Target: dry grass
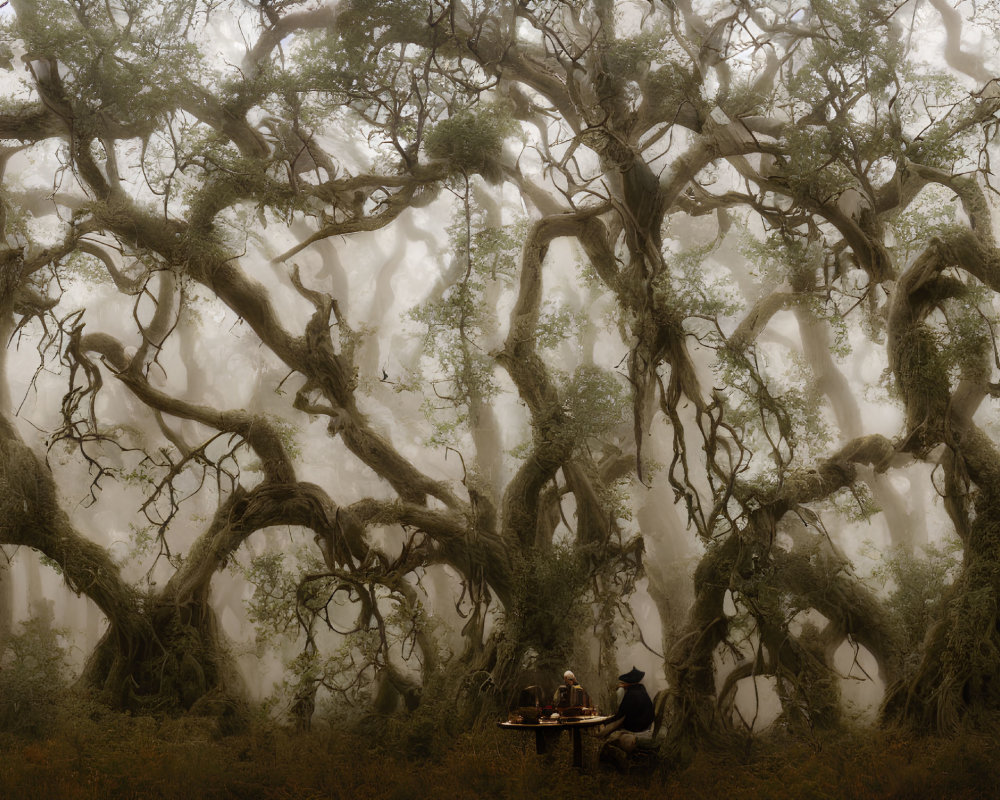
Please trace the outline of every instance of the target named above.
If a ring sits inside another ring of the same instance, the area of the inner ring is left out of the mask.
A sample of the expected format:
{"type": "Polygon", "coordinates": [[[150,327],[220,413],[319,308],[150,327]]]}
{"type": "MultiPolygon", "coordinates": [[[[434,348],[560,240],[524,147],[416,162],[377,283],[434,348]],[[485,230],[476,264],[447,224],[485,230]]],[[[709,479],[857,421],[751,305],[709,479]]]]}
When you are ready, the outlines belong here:
{"type": "Polygon", "coordinates": [[[415,800],[421,798],[556,800],[563,797],[584,800],[625,798],[746,799],[843,800],[947,798],[954,800],[996,797],[1000,780],[1000,745],[995,738],[967,735],[955,740],[915,739],[901,734],[867,730],[847,730],[808,742],[777,735],[761,739],[742,752],[702,753],[684,771],[648,770],[622,775],[596,765],[596,740],[584,740],[588,766],[581,774],[570,767],[569,737],[563,737],[549,757],[535,755],[532,737],[487,728],[435,746],[416,748],[432,757],[409,758],[397,748],[375,746],[363,739],[329,730],[297,735],[262,722],[240,734],[221,738],[209,720],[159,720],[127,717],[91,708],[86,713],[66,714],[43,739],[27,740],[9,736],[0,739],[0,797],[10,800],[46,797],[64,800],[157,800],[337,798],[356,800],[415,800]]]}

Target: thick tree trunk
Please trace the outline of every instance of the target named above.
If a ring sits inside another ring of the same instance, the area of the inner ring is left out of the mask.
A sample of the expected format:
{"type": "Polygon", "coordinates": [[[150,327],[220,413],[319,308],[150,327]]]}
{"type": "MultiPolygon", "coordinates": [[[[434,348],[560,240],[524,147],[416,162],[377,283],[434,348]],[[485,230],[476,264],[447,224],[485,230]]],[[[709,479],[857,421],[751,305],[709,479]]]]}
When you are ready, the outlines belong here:
{"type": "Polygon", "coordinates": [[[209,716],[235,717],[241,699],[242,687],[224,648],[214,612],[207,604],[179,606],[161,602],[152,602],[147,614],[142,614],[140,625],[126,628],[114,620],[88,660],[80,680],[81,686],[95,691],[112,706],[136,710],[163,712],[191,711],[209,716]]]}
{"type": "Polygon", "coordinates": [[[0,417],[0,543],[29,547],[52,559],[59,567],[68,586],[78,594],[86,594],[106,616],[110,625],[88,662],[81,678],[82,685],[97,690],[113,705],[130,708],[187,709],[208,692],[229,685],[215,620],[205,596],[194,602],[179,604],[163,598],[145,602],[133,588],[123,581],[109,553],[77,532],[58,502],[52,474],[21,439],[5,418],[0,417]]]}
{"type": "Polygon", "coordinates": [[[782,707],[782,716],[791,729],[808,730],[833,728],[840,720],[840,692],[835,673],[816,630],[807,627],[799,637],[791,636],[786,627],[764,620],[761,625],[762,642],[771,655],[777,690],[782,707]]]}
{"type": "Polygon", "coordinates": [[[5,550],[0,546],[0,649],[11,633],[13,618],[13,597],[12,584],[10,576],[10,564],[5,550]]]}
{"type": "Polygon", "coordinates": [[[943,617],[930,630],[924,643],[922,660],[914,674],[896,684],[887,695],[883,708],[883,720],[911,725],[921,730],[951,733],[961,724],[977,725],[1000,712],[1000,494],[994,484],[983,489],[976,503],[976,517],[971,525],[966,542],[963,570],[950,592],[943,617]]]}
{"type": "Polygon", "coordinates": [[[668,752],[672,758],[685,763],[704,742],[716,739],[719,733],[729,728],[729,721],[719,714],[716,699],[716,673],[714,659],[716,649],[724,640],[728,632],[728,621],[724,611],[724,600],[741,551],[740,537],[734,531],[720,544],[711,548],[703,557],[695,573],[695,601],[689,613],[684,633],[677,640],[666,661],[667,675],[671,688],[671,699],[669,711],[668,752]]]}
{"type": "Polygon", "coordinates": [[[845,569],[846,563],[818,548],[775,552],[774,557],[778,586],[794,596],[796,603],[812,608],[826,617],[834,627],[829,631],[829,635],[837,634],[837,646],[848,636],[864,647],[875,657],[881,679],[888,687],[898,680],[902,672],[903,648],[899,632],[894,629],[887,612],[878,599],[856,578],[845,569]]]}
{"type": "Polygon", "coordinates": [[[944,272],[955,267],[970,272],[995,291],[1000,290],[998,258],[985,198],[975,181],[942,178],[935,173],[927,176],[955,189],[974,223],[974,230],[934,240],[899,279],[891,303],[889,319],[890,363],[905,400],[907,415],[907,448],[919,453],[942,442],[948,449],[942,459],[945,470],[945,506],[965,547],[963,569],[949,593],[942,618],[927,633],[919,666],[889,690],[883,708],[883,719],[910,725],[922,730],[949,733],[962,724],[976,725],[1000,712],[1000,540],[1000,452],[988,436],[973,423],[973,416],[989,390],[992,355],[984,348],[964,366],[959,384],[952,391],[947,360],[926,320],[937,305],[965,295],[967,286],[944,272]]]}
{"type": "MultiPolygon", "coordinates": [[[[779,631],[787,630],[784,611],[776,601],[780,594],[799,595],[842,627],[845,635],[866,636],[878,658],[877,634],[886,630],[876,602],[854,582],[842,577],[838,568],[828,569],[825,576],[810,571],[812,561],[788,557],[773,546],[777,524],[790,509],[825,498],[856,480],[856,465],[880,463],[893,448],[890,443],[878,435],[854,439],[816,469],[787,473],[782,484],[766,504],[748,514],[746,526],[709,547],[695,574],[695,599],[684,634],[678,640],[667,660],[672,697],[669,744],[673,757],[685,760],[701,743],[714,741],[730,727],[730,720],[720,713],[716,697],[714,654],[727,635],[729,624],[723,608],[727,590],[733,590],[766,624],[765,647],[770,643],[772,661],[779,661],[786,653],[793,664],[785,679],[808,668],[813,689],[805,694],[806,699],[816,698],[820,717],[830,706],[829,694],[819,685],[820,671],[805,663],[812,657],[801,649],[790,654],[782,649],[779,631]],[[814,586],[803,582],[803,575],[813,579],[814,586]]],[[[898,652],[890,647],[880,664],[890,680],[897,669],[898,652]]]]}

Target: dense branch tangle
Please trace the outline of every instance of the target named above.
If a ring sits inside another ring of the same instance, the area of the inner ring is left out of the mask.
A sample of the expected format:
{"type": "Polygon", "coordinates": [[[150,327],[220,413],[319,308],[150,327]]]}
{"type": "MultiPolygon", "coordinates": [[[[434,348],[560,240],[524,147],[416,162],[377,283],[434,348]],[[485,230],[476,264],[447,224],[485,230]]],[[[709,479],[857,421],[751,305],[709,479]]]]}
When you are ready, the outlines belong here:
{"type": "MultiPolygon", "coordinates": [[[[973,598],[998,557],[991,533],[996,447],[972,414],[998,386],[988,346],[998,263],[983,175],[1000,100],[990,84],[963,91],[913,60],[899,6],[878,3],[732,4],[696,9],[694,4],[381,2],[264,4],[241,19],[253,36],[234,59],[211,60],[215,21],[244,7],[180,4],[170,12],[83,2],[12,0],[11,33],[22,49],[27,88],[0,112],[0,137],[38,156],[50,190],[5,191],[0,309],[6,335],[49,325],[68,385],[55,438],[89,459],[96,493],[132,457],[156,474],[135,513],[167,500],[157,531],[164,544],[189,533],[186,555],[145,607],[104,550],[78,531],[54,493],[54,483],[4,398],[3,445],[36,489],[5,473],[1,501],[13,514],[0,539],[36,548],[58,563],[72,589],[92,595],[112,625],[87,674],[126,703],[129,692],[189,706],[225,679],[209,598],[213,577],[260,531],[311,529],[320,555],[294,585],[306,661],[317,656],[315,587],[332,586],[321,607],[328,623],[339,600],[357,608],[353,630],[377,635],[378,647],[336,660],[347,681],[305,676],[298,708],[310,708],[316,684],[354,687],[371,678],[414,700],[413,678],[386,627],[385,606],[395,604],[420,652],[420,680],[432,683],[440,644],[420,625],[425,572],[444,566],[464,625],[464,668],[507,690],[526,666],[557,667],[588,631],[600,635],[595,673],[612,671],[620,628],[615,603],[636,586],[643,546],[666,534],[628,519],[649,493],[667,492],[698,558],[692,607],[666,657],[677,745],[729,728],[734,682],[763,670],[775,675],[789,720],[832,719],[831,654],[847,637],[872,651],[891,695],[894,714],[927,717],[927,697],[974,685],[985,708],[997,705],[980,663],[957,675],[934,665],[952,645],[937,637],[916,677],[907,677],[882,604],[854,575],[820,513],[863,485],[899,520],[906,505],[885,474],[915,460],[941,468],[948,518],[972,555],[955,592],[973,598]],[[883,350],[906,417],[899,430],[872,431],[830,346],[831,332],[869,354],[883,350]],[[243,408],[209,379],[225,363],[196,342],[196,318],[226,320],[220,346],[263,365],[243,408]],[[406,354],[398,316],[424,300],[454,324],[455,353],[406,354]],[[79,306],[83,275],[133,322],[122,326],[79,306]],[[717,698],[713,659],[727,646],[742,659],[717,698]],[[588,604],[568,639],[550,614],[588,604]],[[197,526],[181,512],[180,497],[215,506],[197,526]],[[139,410],[136,432],[110,422],[126,401],[139,410]],[[815,637],[793,619],[810,608],[828,621],[815,637]],[[42,247],[29,239],[35,218],[60,231],[42,247]],[[434,289],[412,289],[404,272],[435,271],[434,289]],[[404,285],[411,297],[366,298],[367,268],[382,295],[404,285]],[[811,394],[788,375],[791,361],[818,378],[811,394]],[[413,393],[442,401],[413,424],[413,393]],[[947,359],[977,330],[955,373],[947,359]],[[376,269],[371,255],[384,241],[392,255],[376,269]],[[184,489],[196,469],[218,478],[184,489]],[[738,620],[723,613],[726,593],[738,603],[738,620]],[[743,622],[753,629],[742,645],[731,640],[743,622]],[[307,455],[293,432],[309,428],[307,455]],[[504,612],[487,642],[487,619],[504,612]],[[566,591],[546,595],[554,574],[566,591]],[[584,276],[561,261],[579,259],[584,276]]],[[[937,3],[913,17],[945,28],[948,64],[981,82],[985,65],[962,49],[953,11],[937,3]]],[[[954,702],[937,700],[938,718],[951,720],[954,702]]]]}

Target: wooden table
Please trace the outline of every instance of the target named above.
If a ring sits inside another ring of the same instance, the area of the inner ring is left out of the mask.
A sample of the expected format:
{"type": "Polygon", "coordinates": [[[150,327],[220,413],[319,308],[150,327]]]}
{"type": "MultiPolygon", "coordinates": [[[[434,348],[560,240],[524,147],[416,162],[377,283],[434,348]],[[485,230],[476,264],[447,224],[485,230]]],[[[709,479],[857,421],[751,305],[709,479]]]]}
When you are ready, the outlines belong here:
{"type": "Polygon", "coordinates": [[[573,750],[572,763],[574,767],[582,768],[582,744],[581,731],[586,728],[596,727],[603,724],[613,717],[604,716],[561,718],[557,720],[550,720],[544,719],[537,723],[525,723],[499,722],[498,727],[508,730],[525,731],[535,731],[536,751],[539,755],[547,752],[546,734],[563,730],[568,730],[572,738],[573,750]]]}

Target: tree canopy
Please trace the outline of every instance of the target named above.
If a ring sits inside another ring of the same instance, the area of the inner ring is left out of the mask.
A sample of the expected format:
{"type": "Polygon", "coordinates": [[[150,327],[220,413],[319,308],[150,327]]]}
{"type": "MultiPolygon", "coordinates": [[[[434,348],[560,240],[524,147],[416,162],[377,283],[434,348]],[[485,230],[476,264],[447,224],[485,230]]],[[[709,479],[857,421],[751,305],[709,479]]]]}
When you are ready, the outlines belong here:
{"type": "Polygon", "coordinates": [[[574,665],[588,687],[612,685],[642,597],[654,602],[660,628],[646,645],[662,667],[669,748],[679,755],[740,725],[733,701],[740,680],[770,675],[787,725],[834,725],[842,712],[834,656],[845,641],[870,652],[885,690],[881,718],[943,731],[999,710],[1000,538],[997,320],[1000,273],[992,166],[1000,107],[994,9],[880,0],[745,2],[546,0],[535,2],[407,0],[184,2],[13,0],[2,4],[4,73],[0,121],[0,330],[0,545],[34,549],[108,619],[80,680],[116,706],[162,710],[222,708],[241,693],[218,618],[222,604],[243,596],[259,637],[295,643],[287,671],[294,716],[307,726],[319,692],[383,713],[429,705],[445,685],[467,717],[506,703],[526,672],[574,665]],[[872,575],[858,564],[865,537],[885,556],[872,575]]]}

